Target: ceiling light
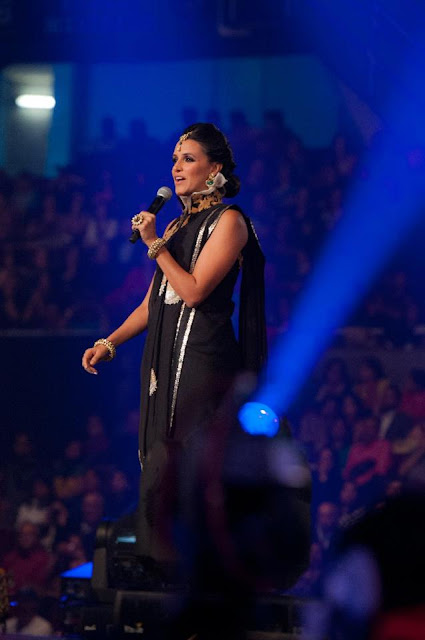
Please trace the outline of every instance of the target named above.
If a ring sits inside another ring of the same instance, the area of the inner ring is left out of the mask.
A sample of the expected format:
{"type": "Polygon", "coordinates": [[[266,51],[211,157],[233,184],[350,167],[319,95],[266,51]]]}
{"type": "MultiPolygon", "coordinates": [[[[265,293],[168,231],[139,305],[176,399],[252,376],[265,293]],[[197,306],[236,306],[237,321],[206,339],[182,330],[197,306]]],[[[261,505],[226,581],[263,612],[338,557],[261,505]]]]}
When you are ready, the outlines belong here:
{"type": "Polygon", "coordinates": [[[22,108],[39,109],[54,109],[56,102],[54,96],[45,95],[23,94],[16,98],[15,102],[17,106],[22,108]]]}

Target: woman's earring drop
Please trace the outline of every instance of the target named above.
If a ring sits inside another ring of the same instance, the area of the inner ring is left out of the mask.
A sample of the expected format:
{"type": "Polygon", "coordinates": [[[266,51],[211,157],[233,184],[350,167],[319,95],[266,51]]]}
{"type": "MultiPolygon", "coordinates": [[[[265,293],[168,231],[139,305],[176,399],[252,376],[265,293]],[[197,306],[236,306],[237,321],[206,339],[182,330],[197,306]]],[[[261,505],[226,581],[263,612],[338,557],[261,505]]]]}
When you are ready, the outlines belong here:
{"type": "Polygon", "coordinates": [[[210,187],[214,185],[214,183],[215,175],[211,172],[209,175],[207,181],[206,179],[206,183],[207,187],[210,187]]]}

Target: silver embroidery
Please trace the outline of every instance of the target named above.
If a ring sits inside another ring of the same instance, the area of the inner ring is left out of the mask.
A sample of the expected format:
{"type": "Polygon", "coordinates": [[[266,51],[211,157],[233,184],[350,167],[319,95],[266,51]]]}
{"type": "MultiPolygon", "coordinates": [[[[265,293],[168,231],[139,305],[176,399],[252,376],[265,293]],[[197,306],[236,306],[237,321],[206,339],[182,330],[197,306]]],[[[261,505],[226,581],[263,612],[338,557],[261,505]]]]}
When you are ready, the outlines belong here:
{"type": "MultiPolygon", "coordinates": [[[[190,312],[180,350],[174,384],[169,427],[170,432],[172,429],[173,423],[179,385],[186,347],[189,337],[195,315],[196,309],[192,308],[190,312]]],[[[194,272],[193,271],[201,249],[202,238],[209,221],[216,211],[215,208],[207,217],[203,223],[198,233],[190,265],[190,273],[194,272]]],[[[180,313],[176,329],[174,344],[175,346],[179,334],[181,321],[186,306],[183,302],[180,313]]],[[[214,221],[213,229],[223,213],[226,209],[223,209],[215,222],[214,221]]]]}
{"type": "Polygon", "coordinates": [[[184,310],[186,307],[185,303],[184,302],[181,308],[177,324],[176,329],[175,337],[174,341],[174,345],[175,345],[177,340],[180,329],[181,320],[184,312],[184,310]]]}
{"type": "Polygon", "coordinates": [[[216,219],[210,226],[208,230],[208,235],[209,237],[216,227],[222,215],[229,207],[225,208],[227,209],[223,209],[223,211],[218,215],[216,219]]]}
{"type": "Polygon", "coordinates": [[[260,243],[260,242],[254,226],[252,222],[253,221],[248,221],[250,222],[250,226],[258,243],[259,245],[260,243]]]}
{"type": "Polygon", "coordinates": [[[168,281],[167,283],[165,293],[165,298],[164,302],[169,305],[176,304],[181,301],[181,300],[180,296],[176,293],[168,281]]]}
{"type": "Polygon", "coordinates": [[[174,384],[170,421],[169,428],[172,429],[173,422],[179,384],[182,370],[186,347],[189,336],[194,318],[196,310],[195,308],[192,308],[190,312],[187,324],[180,351],[177,367],[176,376],[174,384]]]}
{"type": "MultiPolygon", "coordinates": [[[[176,330],[174,340],[173,352],[174,352],[175,346],[179,335],[181,322],[185,308],[186,308],[186,304],[183,302],[176,327],[176,330]]],[[[174,383],[172,402],[171,404],[172,408],[172,413],[174,416],[174,410],[176,402],[178,389],[176,385],[176,377],[174,383]]],[[[172,364],[172,370],[174,364],[175,358],[173,353],[172,364]]],[[[171,419],[169,428],[171,431],[172,423],[172,417],[171,419]]]]}
{"type": "Polygon", "coordinates": [[[150,377],[149,396],[151,396],[156,392],[157,388],[157,378],[154,369],[152,368],[151,370],[150,377]]]}
{"type": "Polygon", "coordinates": [[[160,296],[163,294],[166,286],[167,282],[165,274],[164,274],[162,279],[158,294],[160,296]]]}
{"type": "Polygon", "coordinates": [[[198,233],[192,258],[190,268],[190,273],[194,272],[193,271],[200,252],[200,247],[205,229],[207,226],[209,220],[216,211],[214,209],[207,217],[203,223],[198,233]]]}

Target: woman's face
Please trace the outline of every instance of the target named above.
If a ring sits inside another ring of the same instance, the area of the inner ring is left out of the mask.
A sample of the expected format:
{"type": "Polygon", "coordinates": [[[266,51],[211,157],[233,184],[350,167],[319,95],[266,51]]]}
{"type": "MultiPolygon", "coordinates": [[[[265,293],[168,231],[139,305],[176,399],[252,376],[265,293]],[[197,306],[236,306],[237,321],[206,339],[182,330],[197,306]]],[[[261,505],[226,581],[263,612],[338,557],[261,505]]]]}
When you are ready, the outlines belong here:
{"type": "Polygon", "coordinates": [[[223,167],[220,164],[211,162],[200,144],[194,140],[188,139],[181,144],[177,143],[173,155],[173,161],[172,176],[174,181],[176,196],[188,196],[195,192],[203,191],[208,188],[206,184],[208,177],[211,172],[215,174],[223,167]]]}

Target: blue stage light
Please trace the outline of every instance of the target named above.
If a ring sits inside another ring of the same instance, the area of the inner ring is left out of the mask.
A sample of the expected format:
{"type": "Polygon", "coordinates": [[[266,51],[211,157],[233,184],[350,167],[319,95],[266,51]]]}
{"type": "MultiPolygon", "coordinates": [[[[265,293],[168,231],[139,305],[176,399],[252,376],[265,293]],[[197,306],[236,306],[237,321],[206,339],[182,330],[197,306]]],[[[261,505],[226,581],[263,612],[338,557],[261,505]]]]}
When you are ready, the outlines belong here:
{"type": "Polygon", "coordinates": [[[278,417],[274,411],[268,406],[262,403],[256,402],[248,402],[241,407],[238,416],[239,421],[244,431],[251,435],[264,435],[270,437],[276,436],[280,426],[278,417]]]}
{"type": "Polygon", "coordinates": [[[61,578],[85,579],[91,579],[93,570],[93,562],[88,562],[71,569],[61,574],[61,578]]]}
{"type": "Polygon", "coordinates": [[[386,116],[387,127],[382,130],[362,162],[344,204],[342,217],[328,239],[293,313],[288,331],[276,343],[270,356],[264,381],[252,400],[268,405],[279,415],[286,414],[298,395],[322,353],[332,341],[338,329],[344,325],[408,234],[422,216],[425,203],[425,162],[413,167],[408,151],[423,148],[424,129],[422,113],[412,107],[411,95],[421,95],[421,105],[425,100],[425,93],[420,66],[415,58],[410,58],[405,64],[400,82],[403,89],[394,94],[387,105],[386,116]]]}

